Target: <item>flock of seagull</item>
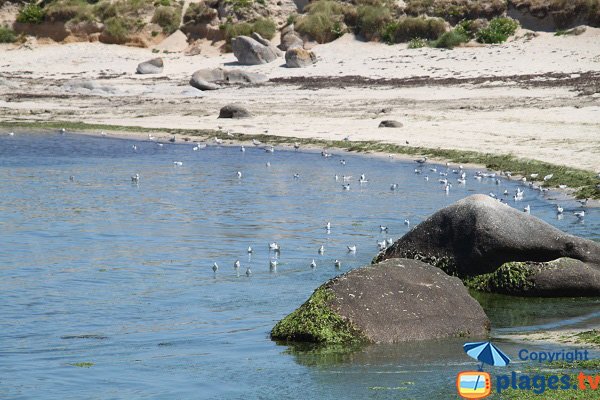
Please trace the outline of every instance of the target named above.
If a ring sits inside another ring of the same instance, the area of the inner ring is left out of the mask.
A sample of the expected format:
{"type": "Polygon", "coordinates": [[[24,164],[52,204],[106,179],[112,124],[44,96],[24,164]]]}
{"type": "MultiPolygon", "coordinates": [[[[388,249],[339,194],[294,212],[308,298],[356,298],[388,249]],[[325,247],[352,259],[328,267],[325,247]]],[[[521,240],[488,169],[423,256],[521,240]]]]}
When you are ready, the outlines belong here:
{"type": "MultiPolygon", "coordinates": [[[[418,167],[413,170],[415,174],[424,175],[424,181],[430,181],[429,174],[437,174],[438,181],[442,186],[443,190],[447,195],[453,186],[450,177],[456,175],[456,183],[463,186],[467,184],[467,174],[462,165],[453,170],[447,162],[445,169],[433,165],[426,170],[428,163],[428,156],[414,160],[418,167]]],[[[493,179],[496,185],[501,185],[501,178],[511,179],[511,173],[507,171],[499,173],[492,173],[477,171],[472,177],[478,181],[485,179],[493,179]]],[[[270,272],[276,272],[281,248],[277,242],[273,242],[268,245],[269,254],[273,253],[273,257],[269,262],[270,272]]],[[[533,190],[545,193],[548,189],[535,183],[540,174],[530,174],[529,178],[533,181],[529,182],[526,176],[520,178],[520,182],[533,190]]],[[[337,183],[341,180],[342,190],[347,191],[351,190],[352,175],[344,175],[340,176],[336,174],[334,178],[337,183]]],[[[268,153],[274,153],[275,149],[272,145],[264,144],[256,139],[252,139],[253,147],[262,147],[268,153]]],[[[490,191],[489,196],[505,204],[510,196],[509,190],[504,190],[502,197],[490,191]]],[[[525,191],[518,186],[511,198],[515,203],[523,200],[525,191]]],[[[388,238],[377,242],[377,246],[380,251],[385,249],[393,244],[393,238],[388,238]]],[[[207,147],[206,143],[193,142],[192,150],[196,151],[207,147]]],[[[577,210],[572,213],[578,220],[583,220],[585,216],[585,210],[577,210]]],[[[163,143],[158,142],[156,137],[148,133],[148,140],[154,142],[158,147],[163,147],[163,143]]],[[[140,184],[140,174],[136,173],[130,177],[133,184],[140,184]]],[[[365,174],[361,174],[358,179],[358,184],[362,185],[369,182],[365,174]]],[[[558,218],[562,218],[565,209],[557,204],[556,211],[558,218]]],[[[232,264],[237,274],[241,266],[239,258],[232,264]]],[[[346,250],[350,253],[356,253],[357,245],[348,245],[346,250]]],[[[401,186],[397,183],[391,183],[390,191],[398,191],[401,186]]],[[[329,158],[333,155],[324,149],[320,155],[325,158],[329,158]]],[[[380,233],[387,234],[389,228],[380,224],[380,233]]],[[[331,232],[331,224],[328,220],[324,227],[328,234],[331,232]]],[[[553,173],[542,177],[543,183],[553,178],[553,173]]],[[[523,209],[526,214],[531,214],[531,207],[528,203],[523,209]]],[[[215,261],[212,268],[215,275],[219,271],[219,266],[215,261]]],[[[223,144],[223,140],[214,136],[214,144],[219,145],[223,144]]],[[[326,248],[322,245],[318,249],[318,255],[323,255],[326,248]]],[[[335,269],[341,268],[341,263],[337,258],[334,262],[335,269]]],[[[317,267],[317,262],[313,258],[309,265],[313,269],[317,267]]],[[[246,276],[251,276],[252,272],[248,265],[245,272],[246,276]]],[[[173,144],[177,141],[174,134],[168,141],[173,144]]],[[[243,173],[237,170],[237,179],[243,179],[243,173]]],[[[293,147],[296,151],[300,149],[300,143],[294,143],[293,147]]],[[[180,161],[174,161],[173,165],[177,167],[184,164],[180,161]]],[[[587,204],[587,199],[583,200],[578,200],[583,207],[587,204]]],[[[61,128],[58,133],[65,135],[67,129],[61,128]]],[[[246,152],[245,145],[240,145],[240,152],[246,152]]],[[[345,159],[340,159],[340,163],[343,167],[347,163],[345,159]]],[[[410,228],[410,222],[407,218],[403,223],[410,228]]],[[[248,247],[247,251],[250,256],[253,252],[252,247],[248,247]]],[[[134,143],[132,150],[137,153],[138,147],[134,143]]],[[[300,175],[296,172],[292,178],[299,179],[300,175]]],[[[227,132],[228,137],[235,137],[231,132],[227,132]]],[[[14,132],[9,132],[8,136],[15,136],[14,132]]],[[[267,161],[265,165],[270,168],[271,163],[267,161]]],[[[74,180],[74,176],[69,176],[70,181],[74,180]]],[[[106,132],[101,132],[101,136],[106,136],[106,132]]],[[[348,136],[343,140],[349,140],[348,136]]],[[[567,186],[558,185],[563,188],[567,186]]]]}

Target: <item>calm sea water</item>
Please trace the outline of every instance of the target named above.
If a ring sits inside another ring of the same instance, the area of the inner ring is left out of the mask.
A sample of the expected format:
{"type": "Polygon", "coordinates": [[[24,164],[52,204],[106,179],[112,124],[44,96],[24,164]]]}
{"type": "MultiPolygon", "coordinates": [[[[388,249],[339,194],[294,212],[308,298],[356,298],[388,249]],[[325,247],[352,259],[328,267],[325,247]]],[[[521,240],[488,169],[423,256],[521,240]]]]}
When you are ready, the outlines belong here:
{"type": "MultiPolygon", "coordinates": [[[[445,170],[443,166],[428,165],[421,176],[414,173],[415,163],[338,154],[326,159],[315,153],[276,151],[272,154],[248,145],[245,154],[236,147],[213,147],[192,151],[193,144],[164,144],[72,135],[22,133],[0,138],[0,399],[151,399],[346,398],[452,398],[456,372],[477,366],[461,350],[462,341],[429,342],[406,345],[371,346],[355,351],[338,348],[324,350],[276,345],[267,335],[274,324],[306,300],[314,289],[331,277],[370,262],[377,251],[376,242],[387,237],[397,238],[407,232],[406,218],[413,226],[436,210],[470,194],[514,192],[517,182],[472,179],[472,170],[465,186],[455,185],[447,196],[430,166],[445,170]],[[276,241],[282,247],[277,272],[270,272],[268,242],[276,241]],[[351,191],[344,191],[333,175],[353,175],[351,191]],[[242,264],[238,277],[232,265],[237,258],[242,264]],[[356,181],[363,172],[370,182],[360,185],[356,181]],[[137,172],[142,177],[136,186],[129,178],[137,172]],[[346,245],[357,245],[357,254],[347,253],[346,245]],[[379,224],[389,226],[389,234],[380,234],[379,224]],[[334,259],[342,261],[341,272],[334,269],[334,259]],[[333,225],[330,234],[323,228],[328,220],[333,225]],[[389,191],[392,183],[400,184],[400,191],[389,191]],[[216,275],[211,268],[215,261],[220,267],[216,275]],[[317,252],[321,244],[326,247],[323,256],[317,252]],[[318,265],[313,271],[309,266],[312,258],[318,265]],[[249,245],[255,250],[251,257],[246,252],[249,245]],[[250,277],[245,276],[247,266],[253,271],[250,277]]],[[[480,298],[498,331],[573,324],[579,326],[598,323],[599,299],[519,299],[487,295],[480,298]]],[[[525,199],[514,206],[531,205],[532,213],[565,231],[596,240],[600,240],[600,211],[590,208],[583,223],[571,215],[580,204],[564,200],[565,218],[557,220],[553,202],[526,188],[525,199]]],[[[502,343],[503,350],[515,354],[520,345],[502,343]]]]}

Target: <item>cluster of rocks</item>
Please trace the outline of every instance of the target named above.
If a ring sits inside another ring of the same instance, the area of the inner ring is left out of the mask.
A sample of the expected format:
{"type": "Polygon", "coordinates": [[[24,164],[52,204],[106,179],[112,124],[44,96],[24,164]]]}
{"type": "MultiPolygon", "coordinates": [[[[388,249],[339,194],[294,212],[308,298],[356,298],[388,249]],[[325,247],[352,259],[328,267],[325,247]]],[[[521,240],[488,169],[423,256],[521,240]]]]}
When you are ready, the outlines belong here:
{"type": "Polygon", "coordinates": [[[489,328],[489,321],[480,305],[471,297],[460,278],[468,282],[476,280],[479,289],[516,295],[543,296],[600,296],[600,244],[565,233],[538,219],[484,195],[472,195],[438,211],[378,255],[370,266],[360,268],[330,280],[317,290],[305,304],[277,324],[270,333],[274,340],[322,342],[345,342],[349,341],[394,342],[461,336],[476,337],[485,336],[489,328]]]}

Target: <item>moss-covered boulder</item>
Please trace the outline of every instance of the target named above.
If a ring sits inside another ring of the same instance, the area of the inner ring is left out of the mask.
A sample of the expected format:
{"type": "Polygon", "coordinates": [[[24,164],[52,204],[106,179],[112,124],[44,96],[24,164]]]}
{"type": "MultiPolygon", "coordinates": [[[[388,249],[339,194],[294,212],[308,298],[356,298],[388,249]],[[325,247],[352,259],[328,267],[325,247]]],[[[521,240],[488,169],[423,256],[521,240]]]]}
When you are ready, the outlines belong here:
{"type": "Polygon", "coordinates": [[[535,217],[517,210],[485,195],[472,195],[438,211],[417,226],[376,257],[375,262],[393,258],[409,258],[418,259],[441,268],[448,273],[463,277],[469,277],[493,272],[506,262],[522,261],[547,262],[563,257],[580,260],[600,272],[600,244],[568,234],[535,217]]]}
{"type": "Polygon", "coordinates": [[[476,290],[487,292],[523,296],[556,297],[595,297],[600,296],[600,271],[578,260],[567,258],[561,258],[556,260],[542,263],[526,262],[512,262],[503,264],[499,269],[492,273],[482,275],[466,280],[467,286],[476,290]]]}
{"type": "Polygon", "coordinates": [[[332,279],[317,289],[303,305],[276,324],[270,333],[274,340],[326,343],[370,342],[389,343],[455,337],[485,337],[489,329],[489,321],[479,303],[471,297],[460,279],[449,276],[439,269],[419,261],[407,259],[391,259],[378,264],[356,269],[332,279]]]}

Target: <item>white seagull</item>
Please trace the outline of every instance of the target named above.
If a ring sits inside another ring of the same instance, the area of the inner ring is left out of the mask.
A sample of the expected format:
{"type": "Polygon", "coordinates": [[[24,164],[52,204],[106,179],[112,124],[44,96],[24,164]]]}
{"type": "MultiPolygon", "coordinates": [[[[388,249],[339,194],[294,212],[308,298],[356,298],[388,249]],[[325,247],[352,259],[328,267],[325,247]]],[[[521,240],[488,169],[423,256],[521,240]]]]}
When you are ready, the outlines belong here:
{"type": "Polygon", "coordinates": [[[562,206],[558,205],[556,207],[557,214],[562,214],[564,210],[562,206]]]}
{"type": "Polygon", "coordinates": [[[324,246],[325,245],[321,245],[318,251],[318,253],[322,255],[322,253],[323,255],[325,250],[324,246]]]}
{"type": "Polygon", "coordinates": [[[310,267],[314,269],[317,266],[315,260],[313,259],[310,265],[310,267]]]}
{"type": "Polygon", "coordinates": [[[135,183],[139,182],[140,176],[137,172],[136,174],[131,177],[131,181],[135,183]]]}
{"type": "Polygon", "coordinates": [[[337,258],[334,262],[334,264],[335,268],[339,269],[341,267],[341,263],[337,258]]]}
{"type": "Polygon", "coordinates": [[[242,177],[242,172],[240,171],[237,172],[237,176],[240,180],[242,177]]]}
{"type": "Polygon", "coordinates": [[[241,265],[239,260],[236,260],[233,265],[235,270],[237,270],[240,268],[240,264],[241,265]]]}
{"type": "Polygon", "coordinates": [[[219,267],[217,263],[215,262],[212,267],[213,272],[216,273],[218,271],[219,267]]]}
{"type": "Polygon", "coordinates": [[[240,148],[241,153],[242,152],[245,152],[245,147],[242,145],[240,148]]]}
{"type": "Polygon", "coordinates": [[[357,248],[356,245],[351,245],[353,246],[347,246],[347,248],[349,252],[354,252],[352,253],[356,252],[357,248]]]}
{"type": "Polygon", "coordinates": [[[582,219],[585,217],[585,211],[578,211],[573,213],[577,218],[582,219]]]}
{"type": "Polygon", "coordinates": [[[252,254],[253,252],[253,250],[251,246],[249,246],[247,250],[248,254],[252,254]]]}

